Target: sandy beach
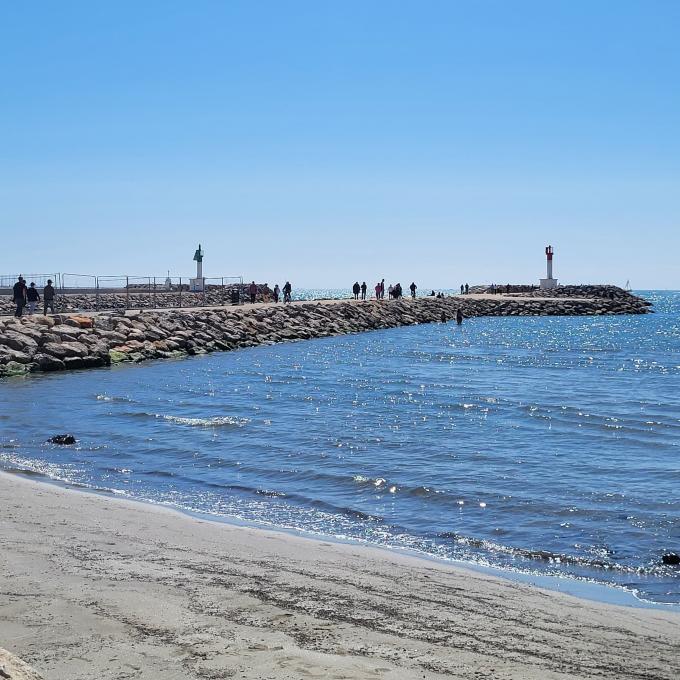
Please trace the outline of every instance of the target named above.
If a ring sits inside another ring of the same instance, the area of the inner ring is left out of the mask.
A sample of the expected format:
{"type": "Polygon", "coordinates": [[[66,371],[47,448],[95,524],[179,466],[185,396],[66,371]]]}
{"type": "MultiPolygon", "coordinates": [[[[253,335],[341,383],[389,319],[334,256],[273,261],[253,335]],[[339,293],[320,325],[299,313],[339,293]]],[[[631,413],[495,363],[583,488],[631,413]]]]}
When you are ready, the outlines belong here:
{"type": "Polygon", "coordinates": [[[676,678],[680,672],[680,617],[674,613],[599,604],[473,572],[361,546],[328,543],[275,532],[203,521],[163,508],[69,490],[5,474],[0,476],[0,646],[21,657],[48,679],[123,678],[337,678],[676,678]]]}

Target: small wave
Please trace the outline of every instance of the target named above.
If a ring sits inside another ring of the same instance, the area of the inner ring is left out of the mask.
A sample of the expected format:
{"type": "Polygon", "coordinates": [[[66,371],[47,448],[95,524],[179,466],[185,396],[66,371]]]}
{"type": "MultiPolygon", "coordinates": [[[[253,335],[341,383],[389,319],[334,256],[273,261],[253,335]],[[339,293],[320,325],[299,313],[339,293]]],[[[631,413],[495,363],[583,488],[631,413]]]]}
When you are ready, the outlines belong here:
{"type": "Polygon", "coordinates": [[[134,400],[132,398],[123,396],[114,396],[103,394],[96,394],[96,400],[100,401],[109,402],[130,403],[134,403],[134,400]]]}
{"type": "Polygon", "coordinates": [[[197,427],[210,427],[233,426],[241,427],[245,425],[250,421],[246,418],[237,418],[228,416],[207,418],[194,418],[173,416],[167,415],[157,414],[156,417],[176,424],[197,427]]]}
{"type": "Polygon", "coordinates": [[[161,420],[178,425],[194,427],[243,427],[250,421],[246,418],[241,418],[229,416],[218,416],[207,418],[198,418],[186,417],[138,411],[134,411],[123,414],[124,416],[136,418],[151,418],[161,420]]]}
{"type": "Polygon", "coordinates": [[[648,574],[663,573],[664,569],[659,565],[645,567],[641,566],[637,567],[621,564],[600,558],[592,558],[555,552],[547,550],[537,550],[507,546],[483,539],[479,539],[448,531],[437,534],[438,538],[452,540],[458,544],[492,553],[500,554],[558,565],[569,565],[593,569],[615,571],[620,573],[639,574],[648,574]]]}
{"type": "Polygon", "coordinates": [[[373,478],[366,477],[362,475],[354,475],[353,481],[363,486],[372,487],[379,491],[387,491],[393,494],[399,490],[398,486],[381,477],[373,478]]]}

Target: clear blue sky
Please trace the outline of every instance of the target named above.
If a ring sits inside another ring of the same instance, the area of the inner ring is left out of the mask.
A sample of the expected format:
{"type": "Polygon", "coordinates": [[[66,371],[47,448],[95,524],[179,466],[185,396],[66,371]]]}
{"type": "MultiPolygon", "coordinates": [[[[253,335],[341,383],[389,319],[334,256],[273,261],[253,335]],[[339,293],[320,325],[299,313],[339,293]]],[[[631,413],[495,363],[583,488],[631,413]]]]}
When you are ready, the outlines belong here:
{"type": "Polygon", "coordinates": [[[555,245],[555,274],[562,282],[611,282],[642,287],[680,288],[680,2],[673,0],[468,1],[324,1],[69,2],[3,2],[0,11],[0,273],[65,271],[110,274],[189,274],[197,241],[204,245],[206,275],[238,274],[270,283],[291,280],[297,287],[350,285],[355,280],[417,281],[423,287],[457,286],[461,281],[533,282],[544,273],[544,245],[555,245]]]}

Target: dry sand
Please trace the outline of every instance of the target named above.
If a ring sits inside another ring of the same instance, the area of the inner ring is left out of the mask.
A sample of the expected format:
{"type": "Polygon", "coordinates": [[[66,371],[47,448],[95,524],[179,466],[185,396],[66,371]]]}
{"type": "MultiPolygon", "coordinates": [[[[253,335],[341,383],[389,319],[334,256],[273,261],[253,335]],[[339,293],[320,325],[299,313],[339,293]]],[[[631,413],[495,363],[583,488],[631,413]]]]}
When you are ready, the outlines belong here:
{"type": "Polygon", "coordinates": [[[0,476],[0,645],[32,664],[47,680],[127,678],[161,679],[220,678],[332,679],[489,678],[680,678],[680,617],[675,613],[598,604],[473,572],[360,546],[331,544],[279,533],[202,521],[162,508],[66,490],[7,475],[0,476]]]}

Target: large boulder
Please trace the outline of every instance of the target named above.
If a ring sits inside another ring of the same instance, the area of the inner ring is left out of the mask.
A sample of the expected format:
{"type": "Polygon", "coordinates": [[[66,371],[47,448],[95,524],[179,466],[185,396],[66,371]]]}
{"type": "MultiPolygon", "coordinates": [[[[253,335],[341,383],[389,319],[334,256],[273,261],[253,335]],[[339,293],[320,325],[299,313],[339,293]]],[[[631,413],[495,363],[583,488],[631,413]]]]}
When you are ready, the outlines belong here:
{"type": "Polygon", "coordinates": [[[32,350],[34,351],[37,349],[38,343],[31,337],[25,334],[12,330],[6,329],[0,336],[0,344],[21,352],[28,353],[32,350]]]}
{"type": "Polygon", "coordinates": [[[65,367],[64,362],[60,359],[54,356],[48,354],[38,353],[33,358],[33,362],[43,371],[52,371],[63,370],[65,367]]]}
{"type": "Polygon", "coordinates": [[[31,360],[31,355],[27,353],[2,345],[0,345],[0,365],[12,361],[20,363],[29,363],[31,360]]]}
{"type": "Polygon", "coordinates": [[[74,340],[73,342],[47,343],[41,348],[42,352],[63,360],[68,357],[84,357],[88,355],[88,348],[83,344],[74,340]]]}

